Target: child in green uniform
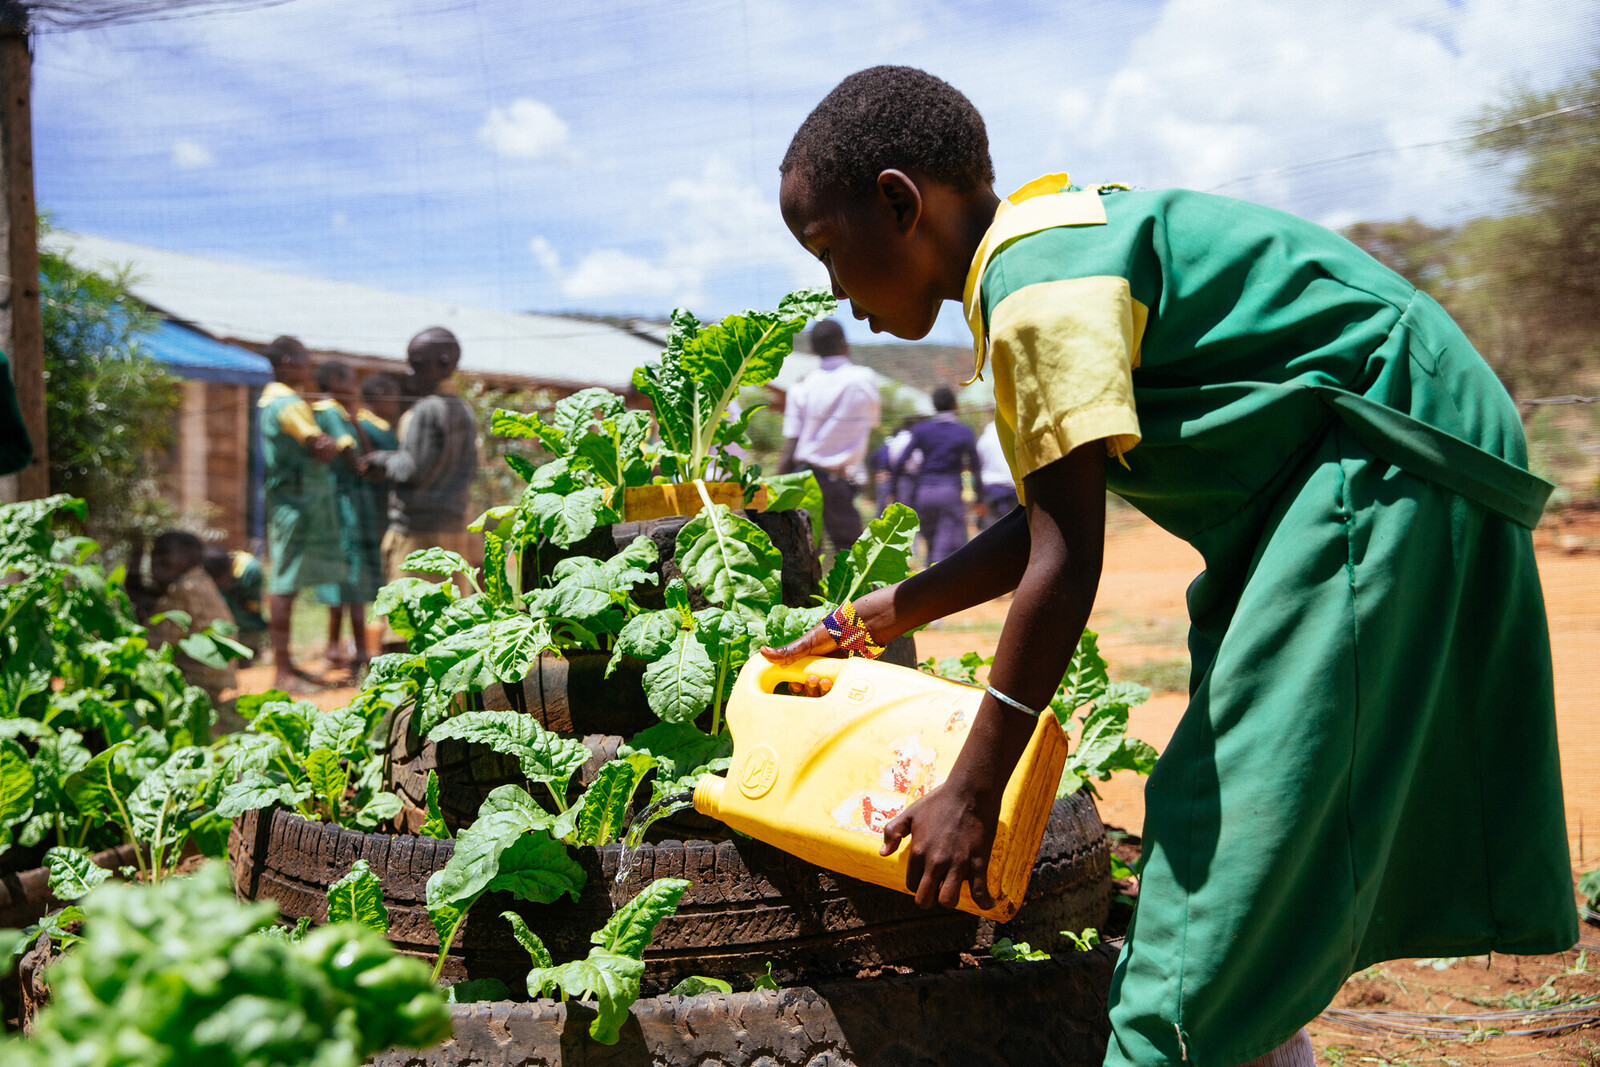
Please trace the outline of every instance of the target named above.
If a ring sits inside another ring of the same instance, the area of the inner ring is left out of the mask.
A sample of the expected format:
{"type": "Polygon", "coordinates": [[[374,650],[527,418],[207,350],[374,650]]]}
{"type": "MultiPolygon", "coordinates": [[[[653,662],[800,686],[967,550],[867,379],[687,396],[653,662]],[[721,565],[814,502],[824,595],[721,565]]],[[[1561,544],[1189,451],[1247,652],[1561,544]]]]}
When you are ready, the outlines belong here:
{"type": "Polygon", "coordinates": [[[317,388],[326,395],[312,404],[313,413],[322,430],[334,439],[339,454],[329,467],[333,475],[338,513],[340,547],[346,573],[342,581],[318,586],[317,597],[330,608],[325,659],[330,665],[347,665],[358,674],[370,660],[365,627],[365,604],[376,595],[361,588],[361,549],[365,529],[374,523],[370,511],[371,495],[365,478],[367,446],[361,440],[363,433],[345,402],[353,404],[357,395],[355,375],[348,365],[338,360],[326,360],[316,368],[317,388]],[[342,622],[349,618],[353,653],[346,653],[340,646],[342,622]]]}
{"type": "MultiPolygon", "coordinates": [[[[400,387],[398,381],[388,374],[380,373],[366,377],[361,384],[362,405],[357,414],[356,425],[364,436],[363,447],[369,451],[392,452],[399,447],[396,426],[400,413],[400,387]]],[[[366,488],[370,498],[371,523],[363,528],[360,560],[362,589],[368,590],[367,600],[374,599],[385,578],[381,545],[388,526],[390,484],[381,469],[368,468],[366,488]]]]}
{"type": "MultiPolygon", "coordinates": [[[[1354,970],[1390,957],[1559,952],[1577,938],[1557,757],[1549,641],[1530,534],[1550,487],[1529,475],[1517,409],[1479,355],[1436,303],[1341,237],[1296,217],[1249,203],[1184,191],[1080,190],[1058,173],[998,198],[982,120],[962,94],[922,71],[887,66],[846,78],[804,122],[782,162],[781,208],[793,235],[827,267],[835,293],[874,329],[912,340],[927,334],[944,300],[963,300],[980,370],[992,376],[1001,441],[1025,503],[941,564],[856,602],[856,619],[878,645],[921,624],[1015,590],[982,709],[949,779],[885,827],[886,854],[910,839],[909,885],[922,905],[953,905],[964,882],[981,903],[1001,790],[1067,664],[1097,593],[1107,488],[1201,551],[1207,569],[1190,587],[1191,704],[1147,784],[1141,899],[1112,983],[1109,1064],[1310,1063],[1304,1030],[1354,970]]],[[[780,660],[838,649],[842,616],[768,656],[780,660]]]]}
{"type": "Polygon", "coordinates": [[[270,634],[275,666],[275,687],[294,692],[306,692],[305,675],[290,659],[291,612],[296,594],[302,589],[341,579],[344,568],[338,541],[338,521],[333,479],[327,467],[336,454],[335,440],[320,429],[309,406],[296,390],[313,384],[310,354],[296,338],[284,336],[273,340],[264,353],[273,364],[276,380],[264,388],[259,403],[259,426],[265,470],[265,499],[269,568],[266,590],[270,599],[270,634]]]}

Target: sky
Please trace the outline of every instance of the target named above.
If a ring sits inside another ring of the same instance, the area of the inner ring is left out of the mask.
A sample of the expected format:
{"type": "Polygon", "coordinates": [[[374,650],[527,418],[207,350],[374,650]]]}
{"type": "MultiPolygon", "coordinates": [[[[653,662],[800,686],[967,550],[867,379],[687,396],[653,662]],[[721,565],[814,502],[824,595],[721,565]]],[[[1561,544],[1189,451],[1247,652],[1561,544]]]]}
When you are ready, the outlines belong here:
{"type": "MultiPolygon", "coordinates": [[[[793,286],[825,284],[824,271],[785,230],[777,208],[778,164],[796,126],[844,75],[881,62],[920,66],[963,90],[985,116],[1002,194],[1040,174],[1065,170],[1079,181],[1212,190],[1274,205],[1331,226],[1412,216],[1443,224],[1498,210],[1508,174],[1461,151],[1466,122],[1512,89],[1549,89],[1600,60],[1600,0],[1117,0],[941,2],[786,0],[297,0],[268,8],[38,35],[35,41],[34,127],[37,198],[59,228],[226,260],[499,309],[659,316],[681,304],[705,318],[773,303],[793,286]]],[[[970,343],[956,305],[949,304],[929,340],[970,343]]],[[[843,314],[853,341],[871,336],[843,314]]]]}

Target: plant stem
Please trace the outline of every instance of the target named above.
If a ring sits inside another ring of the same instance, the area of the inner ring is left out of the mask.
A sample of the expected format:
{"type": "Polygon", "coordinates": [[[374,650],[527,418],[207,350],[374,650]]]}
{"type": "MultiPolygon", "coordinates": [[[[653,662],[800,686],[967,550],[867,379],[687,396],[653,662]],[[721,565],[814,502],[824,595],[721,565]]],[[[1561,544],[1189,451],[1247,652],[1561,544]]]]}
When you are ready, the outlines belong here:
{"type": "Polygon", "coordinates": [[[147,874],[142,851],[136,839],[133,829],[131,819],[111,780],[111,771],[109,763],[105,767],[107,788],[115,803],[119,813],[122,826],[125,832],[127,842],[135,847],[135,858],[141,875],[147,874]]]}
{"type": "Polygon", "coordinates": [[[466,918],[472,904],[477,901],[475,897],[461,912],[454,923],[450,926],[447,937],[441,938],[439,950],[431,975],[431,983],[437,984],[450,948],[453,943],[461,925],[466,918]]]}
{"type": "Polygon", "coordinates": [[[554,783],[550,782],[544,782],[546,787],[558,809],[558,814],[564,813],[568,810],[568,806],[562,793],[554,788],[554,783]]]}
{"type": "Polygon", "coordinates": [[[725,650],[719,660],[714,698],[712,723],[710,733],[713,737],[718,735],[721,731],[721,718],[724,690],[729,662],[729,653],[725,650]]]}

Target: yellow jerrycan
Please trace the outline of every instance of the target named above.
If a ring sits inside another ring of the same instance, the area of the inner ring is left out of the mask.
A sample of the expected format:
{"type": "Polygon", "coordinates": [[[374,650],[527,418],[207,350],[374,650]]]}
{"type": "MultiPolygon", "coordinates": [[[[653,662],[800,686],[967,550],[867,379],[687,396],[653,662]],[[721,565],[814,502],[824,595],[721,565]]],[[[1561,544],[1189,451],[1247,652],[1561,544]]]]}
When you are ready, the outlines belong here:
{"type": "MultiPolygon", "coordinates": [[[[985,690],[899,666],[863,659],[815,658],[777,666],[756,653],[741,671],[725,710],[734,745],[728,776],[702,775],[694,790],[694,809],[755,838],[840,874],[903,891],[909,862],[909,840],[890,857],[880,856],[883,825],[946,778],[967,738],[985,690]],[[785,682],[803,682],[810,675],[833,679],[832,690],[818,699],[773,692],[785,682]]],[[[1004,792],[987,878],[994,906],[979,909],[964,884],[958,909],[1003,922],[1013,917],[1023,901],[1068,752],[1068,741],[1054,716],[1044,712],[1004,792]]]]}

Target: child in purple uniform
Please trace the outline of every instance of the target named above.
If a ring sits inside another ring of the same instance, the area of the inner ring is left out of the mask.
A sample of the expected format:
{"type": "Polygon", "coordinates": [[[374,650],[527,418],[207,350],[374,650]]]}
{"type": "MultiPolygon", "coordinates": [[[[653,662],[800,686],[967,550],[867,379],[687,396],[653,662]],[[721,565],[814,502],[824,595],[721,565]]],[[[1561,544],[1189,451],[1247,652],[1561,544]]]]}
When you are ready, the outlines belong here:
{"type": "Polygon", "coordinates": [[[975,485],[979,484],[980,468],[974,432],[957,418],[955,394],[948,386],[940,386],[931,394],[936,413],[913,427],[910,441],[896,462],[891,483],[899,494],[909,483],[912,504],[919,516],[930,565],[944,560],[967,542],[966,508],[963,493],[962,470],[971,470],[975,485]],[[922,466],[903,483],[902,476],[909,458],[920,454],[922,466]]]}

